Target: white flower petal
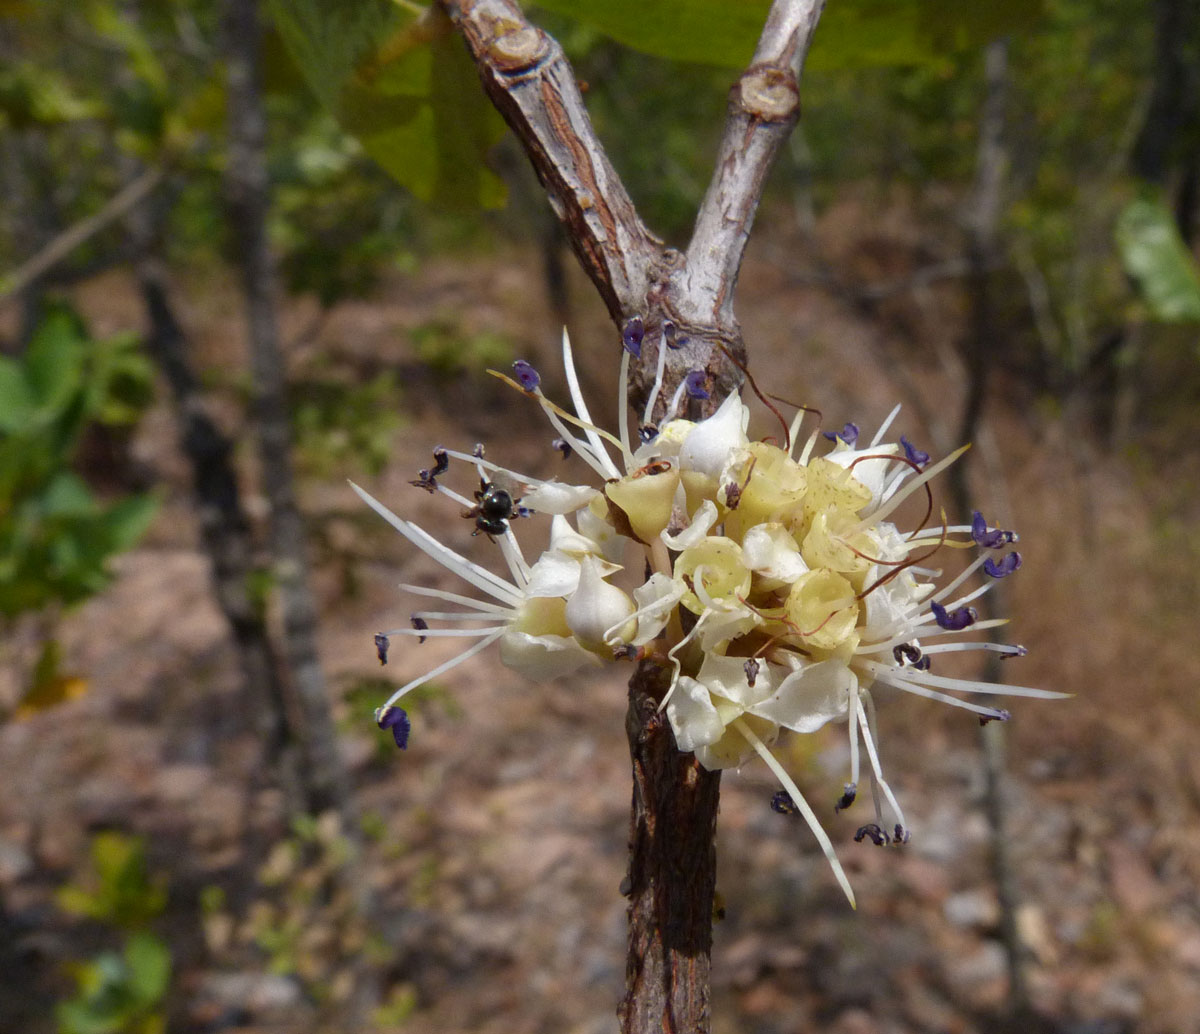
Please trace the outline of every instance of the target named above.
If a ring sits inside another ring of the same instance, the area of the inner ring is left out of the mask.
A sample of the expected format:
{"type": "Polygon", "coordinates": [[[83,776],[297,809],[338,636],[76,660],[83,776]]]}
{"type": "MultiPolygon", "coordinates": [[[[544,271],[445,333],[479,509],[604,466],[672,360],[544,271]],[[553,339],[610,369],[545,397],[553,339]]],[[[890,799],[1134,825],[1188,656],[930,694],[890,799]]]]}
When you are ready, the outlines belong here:
{"type": "Polygon", "coordinates": [[[731,453],[746,446],[748,442],[745,432],[749,414],[738,395],[734,393],[728,396],[712,416],[694,426],[687,435],[680,450],[679,461],[682,470],[698,472],[714,479],[718,478],[725,468],[731,453]]]}
{"type": "Polygon", "coordinates": [[[842,661],[829,660],[806,666],[785,678],[774,695],[749,708],[749,712],[800,733],[815,732],[830,721],[847,716],[851,691],[857,678],[842,661]]]}
{"type": "Polygon", "coordinates": [[[573,638],[554,635],[535,636],[528,633],[510,630],[500,638],[500,658],[505,666],[534,681],[542,681],[571,674],[586,666],[600,666],[599,658],[582,647],[573,638]]]}
{"type": "Polygon", "coordinates": [[[724,733],[725,727],[704,685],[694,679],[684,676],[679,678],[666,709],[668,719],[675,734],[678,750],[685,752],[694,751],[699,747],[716,742],[724,733]]]}
{"type": "Polygon", "coordinates": [[[694,515],[688,527],[674,536],[664,529],[660,536],[663,542],[672,550],[681,551],[699,544],[706,536],[718,519],[718,512],[714,502],[706,499],[694,515]]]}
{"type": "Polygon", "coordinates": [[[584,507],[599,493],[596,489],[589,486],[574,485],[553,481],[537,485],[522,497],[521,504],[541,513],[556,514],[568,514],[584,507]]]}

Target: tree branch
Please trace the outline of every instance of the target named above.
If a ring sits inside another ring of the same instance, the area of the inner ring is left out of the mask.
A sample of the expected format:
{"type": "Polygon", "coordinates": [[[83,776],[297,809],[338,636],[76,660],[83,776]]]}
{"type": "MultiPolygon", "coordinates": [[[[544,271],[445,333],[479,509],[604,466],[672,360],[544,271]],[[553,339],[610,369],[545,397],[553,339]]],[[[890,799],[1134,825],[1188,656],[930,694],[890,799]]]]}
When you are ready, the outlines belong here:
{"type": "MultiPolygon", "coordinates": [[[[744,349],[731,298],[769,165],[799,116],[798,76],[825,0],[775,0],[752,64],[733,87],[718,165],[686,255],[665,247],[644,225],[594,133],[572,71],[557,42],[527,22],[513,0],[440,0],[442,9],[463,35],[487,92],[524,147],[577,254],[619,329],[632,315],[641,318],[645,333],[640,356],[630,367],[630,396],[639,409],[649,395],[661,357],[665,373],[651,421],[661,423],[677,387],[692,370],[704,369],[709,381],[709,399],[689,401],[689,417],[709,416],[726,396],[740,387],[744,349]]],[[[648,1034],[652,1031],[704,1034],[709,1030],[709,975],[716,865],[714,841],[719,794],[719,773],[705,771],[691,754],[681,754],[659,705],[669,683],[667,669],[647,660],[631,678],[626,722],[634,779],[627,882],[629,932],[626,994],[619,1011],[624,1034],[648,1034]]]]}
{"type": "Polygon", "coordinates": [[[166,169],[160,166],[147,169],[137,178],[127,184],[98,211],[74,224],[50,241],[35,255],[0,280],[0,304],[18,295],[32,282],[47,272],[85,242],[125,216],[164,181],[166,169]]]}
{"type": "Polygon", "coordinates": [[[825,0],[775,0],[751,64],[731,89],[726,123],[713,176],[697,217],[684,268],[687,285],[682,295],[688,317],[715,319],[721,326],[735,326],[733,292],[766,177],[778,151],[800,117],[799,78],[825,0]]]}
{"type": "Polygon", "coordinates": [[[476,64],[486,93],[523,145],[578,258],[596,286],[611,316],[618,324],[633,313],[642,311],[662,244],[644,225],[592,126],[571,67],[557,41],[527,21],[515,0],[444,0],[443,9],[461,33],[476,64]]]}

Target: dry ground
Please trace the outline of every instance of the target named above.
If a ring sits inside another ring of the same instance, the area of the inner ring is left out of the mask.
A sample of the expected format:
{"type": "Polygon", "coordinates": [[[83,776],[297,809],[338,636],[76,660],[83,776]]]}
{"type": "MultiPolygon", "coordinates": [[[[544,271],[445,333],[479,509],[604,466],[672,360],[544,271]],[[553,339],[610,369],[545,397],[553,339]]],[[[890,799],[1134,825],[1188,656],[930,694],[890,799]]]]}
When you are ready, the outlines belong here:
{"type": "MultiPolygon", "coordinates": [[[[70,663],[93,683],[85,698],[0,730],[5,788],[0,804],[0,1016],[3,1031],[51,1031],[50,1004],[69,987],[61,966],[103,943],[104,933],[55,909],[52,888],[80,874],[90,832],[110,827],[146,834],[152,868],[169,875],[170,905],[160,927],[176,953],[171,1030],[313,1031],[336,1028],[339,965],[363,959],[393,997],[392,1024],[411,1034],[590,1034],[611,1031],[623,980],[623,878],[629,789],[620,673],[530,687],[487,654],[443,680],[446,692],[415,710],[412,749],[380,758],[371,722],[341,699],[357,683],[379,676],[370,633],[407,620],[395,581],[445,582],[434,566],[361,512],[341,476],[303,486],[318,549],[322,652],[370,837],[358,876],[371,891],[377,945],[362,943],[362,925],[294,895],[306,873],[254,874],[279,818],[279,795],[264,788],[227,633],[212,601],[169,413],[153,411],[134,442],[135,456],[167,479],[172,492],[146,543],[118,561],[114,587],[69,618],[63,632],[70,663]],[[247,930],[270,909],[302,916],[293,962],[254,944],[247,930]],[[203,887],[223,885],[234,905],[202,919],[203,887]]],[[[971,467],[980,507],[1021,531],[1025,564],[1007,594],[1012,636],[1031,652],[1004,670],[1015,681],[1076,693],[1070,702],[1018,702],[1008,730],[1010,828],[1033,1001],[1051,1031],[1177,1034],[1200,1030],[1200,856],[1194,485],[1150,449],[1102,450],[1075,412],[1059,413],[999,377],[971,467]]],[[[885,762],[914,830],[909,847],[890,851],[851,841],[859,816],[831,814],[846,763],[841,729],[793,744],[788,759],[824,816],[861,900],[850,912],[805,829],[770,811],[771,777],[755,764],[725,777],[719,837],[720,887],[727,915],[715,930],[713,1028],[719,1034],[991,1031],[1006,999],[1005,968],[989,866],[978,727],[969,715],[908,697],[881,702],[885,762]]],[[[406,331],[443,316],[468,331],[503,330],[548,373],[557,332],[545,314],[535,256],[516,252],[480,259],[440,261],[332,314],[314,341],[290,356],[294,374],[328,349],[349,369],[404,368],[409,411],[388,469],[368,486],[406,514],[451,528],[464,549],[488,551],[444,505],[405,484],[436,444],[491,442],[491,452],[520,469],[547,470],[558,462],[537,412],[475,374],[440,383],[415,367],[406,331]]],[[[898,428],[943,452],[951,447],[964,375],[954,353],[962,309],[954,284],[901,295],[871,318],[796,277],[807,256],[779,229],[751,249],[739,301],[753,366],[780,394],[821,406],[829,425],[877,423],[897,400],[907,404],[898,428]]],[[[877,222],[870,248],[845,228],[863,223],[861,212],[834,210],[821,225],[827,259],[848,274],[879,277],[878,255],[897,255],[901,273],[916,231],[897,215],[877,222]]],[[[184,312],[208,368],[242,363],[236,300],[224,284],[188,284],[184,312]]],[[[575,280],[573,329],[592,399],[612,398],[611,330],[585,284],[575,280]]],[[[80,300],[101,333],[137,319],[129,285],[118,276],[84,291],[80,300]]],[[[437,643],[397,654],[384,674],[399,680],[443,656],[437,643]]],[[[0,692],[15,693],[15,664],[35,647],[28,627],[12,639],[0,692]]],[[[285,316],[296,334],[312,314],[297,304],[285,316]]],[[[241,432],[236,404],[221,408],[230,431],[241,432]]],[[[760,407],[759,434],[773,433],[760,407]]]]}

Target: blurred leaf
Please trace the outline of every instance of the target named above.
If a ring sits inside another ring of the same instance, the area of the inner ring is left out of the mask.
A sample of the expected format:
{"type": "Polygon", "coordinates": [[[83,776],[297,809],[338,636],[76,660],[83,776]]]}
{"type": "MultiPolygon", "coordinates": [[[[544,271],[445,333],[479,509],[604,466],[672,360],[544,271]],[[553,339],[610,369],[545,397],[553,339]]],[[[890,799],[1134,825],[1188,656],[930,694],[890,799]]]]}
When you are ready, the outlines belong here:
{"type": "Polygon", "coordinates": [[[1119,217],[1116,229],[1116,238],[1125,270],[1134,281],[1153,318],[1165,322],[1200,322],[1200,274],[1196,261],[1181,238],[1171,213],[1161,199],[1147,194],[1129,203],[1119,217]]]}
{"type": "Polygon", "coordinates": [[[139,1005],[151,1005],[159,1000],[167,990],[171,969],[171,955],[166,945],[156,937],[145,933],[136,933],[131,936],[124,953],[128,974],[130,989],[139,1005]]]}
{"type": "Polygon", "coordinates": [[[143,839],[116,832],[103,832],[93,837],[90,847],[91,871],[85,876],[85,886],[66,885],[58,890],[56,900],[63,909],[74,914],[128,928],[135,928],[143,925],[163,910],[166,904],[166,892],[161,880],[151,880],[147,869],[143,839]]]}
{"type": "Polygon", "coordinates": [[[445,16],[435,11],[419,18],[408,8],[382,0],[273,0],[271,7],[280,34],[309,85],[335,115],[343,129],[358,139],[367,153],[417,197],[451,207],[500,207],[505,197],[504,184],[485,167],[486,151],[504,135],[503,123],[480,89],[474,68],[445,16]]]}
{"type": "Polygon", "coordinates": [[[61,645],[57,639],[50,638],[45,642],[30,678],[29,684],[13,713],[14,720],[19,721],[27,719],[40,712],[78,698],[88,691],[89,682],[81,677],[62,673],[60,669],[61,657],[61,645]]]}
{"type": "MultiPolygon", "coordinates": [[[[1041,0],[1020,0],[1004,5],[965,4],[958,0],[841,0],[827,5],[817,30],[809,60],[810,67],[821,69],[940,63],[948,46],[967,47],[1028,26],[1041,14],[1041,0]]],[[[770,7],[770,0],[610,0],[537,0],[538,6],[576,19],[638,51],[675,60],[742,68],[751,60],[770,7]]]]}

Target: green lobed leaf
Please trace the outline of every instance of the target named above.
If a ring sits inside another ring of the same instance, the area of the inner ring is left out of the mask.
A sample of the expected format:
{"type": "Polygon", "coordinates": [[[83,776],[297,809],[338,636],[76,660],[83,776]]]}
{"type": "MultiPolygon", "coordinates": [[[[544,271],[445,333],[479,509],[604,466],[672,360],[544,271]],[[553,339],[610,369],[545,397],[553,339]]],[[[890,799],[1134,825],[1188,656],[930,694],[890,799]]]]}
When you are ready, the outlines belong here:
{"type": "Polygon", "coordinates": [[[506,197],[503,183],[485,167],[486,153],[503,136],[504,124],[482,92],[473,66],[445,16],[435,12],[419,17],[408,6],[381,0],[272,0],[271,7],[279,33],[307,82],[334,115],[342,129],[358,139],[366,152],[399,182],[419,198],[451,207],[499,207],[506,197]]]}
{"type": "Polygon", "coordinates": [[[1140,295],[1154,319],[1166,322],[1200,322],[1200,270],[1179,233],[1169,209],[1158,196],[1146,194],[1129,203],[1117,220],[1116,239],[1126,273],[1135,281],[1140,295]]]}

